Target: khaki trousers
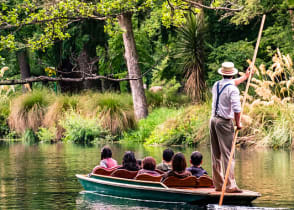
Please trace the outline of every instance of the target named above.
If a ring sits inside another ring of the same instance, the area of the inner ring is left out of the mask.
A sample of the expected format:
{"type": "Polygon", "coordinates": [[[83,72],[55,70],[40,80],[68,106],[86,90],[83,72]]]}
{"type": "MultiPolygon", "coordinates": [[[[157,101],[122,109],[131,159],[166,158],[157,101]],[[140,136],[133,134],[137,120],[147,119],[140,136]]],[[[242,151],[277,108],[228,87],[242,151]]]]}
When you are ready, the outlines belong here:
{"type": "MultiPolygon", "coordinates": [[[[234,136],[234,128],[233,121],[224,119],[217,117],[212,117],[210,121],[210,133],[211,149],[212,169],[213,182],[217,190],[221,190],[223,184],[226,171],[229,160],[232,144],[234,136]]],[[[236,182],[234,176],[234,168],[235,162],[234,157],[231,163],[230,171],[227,184],[226,189],[231,189],[237,187],[236,182]]]]}

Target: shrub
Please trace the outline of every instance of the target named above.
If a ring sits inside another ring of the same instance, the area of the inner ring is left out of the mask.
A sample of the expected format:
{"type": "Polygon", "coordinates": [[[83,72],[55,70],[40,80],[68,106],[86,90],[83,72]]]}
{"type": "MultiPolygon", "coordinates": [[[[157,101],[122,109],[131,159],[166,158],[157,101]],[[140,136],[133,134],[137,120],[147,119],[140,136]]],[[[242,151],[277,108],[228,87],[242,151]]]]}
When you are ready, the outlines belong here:
{"type": "Polygon", "coordinates": [[[97,116],[103,128],[110,131],[113,135],[120,134],[124,131],[128,129],[132,129],[136,127],[136,122],[133,110],[132,103],[132,99],[130,94],[103,93],[105,94],[90,94],[84,106],[87,111],[85,112],[91,112],[93,116],[97,116]]]}
{"type": "Polygon", "coordinates": [[[221,64],[225,61],[230,61],[234,63],[236,68],[240,71],[244,70],[249,66],[246,62],[247,59],[250,59],[253,54],[254,50],[253,46],[250,42],[242,41],[237,41],[239,42],[226,43],[216,48],[213,48],[213,51],[209,54],[208,59],[208,81],[207,79],[208,86],[213,86],[214,82],[220,79],[221,79],[221,77],[217,72],[217,71],[221,66],[221,64]]]}
{"type": "Polygon", "coordinates": [[[184,109],[178,113],[175,117],[171,117],[163,123],[158,125],[153,131],[149,137],[146,141],[146,144],[162,144],[166,145],[179,144],[197,144],[208,137],[209,133],[208,129],[210,114],[210,105],[211,104],[207,103],[203,105],[190,106],[184,109]]]}
{"type": "Polygon", "coordinates": [[[44,127],[52,130],[54,128],[57,130],[53,133],[55,133],[55,137],[50,140],[56,139],[57,140],[61,139],[64,131],[64,129],[57,123],[64,117],[64,113],[69,110],[76,110],[78,105],[78,101],[79,101],[77,96],[59,95],[54,98],[55,102],[50,105],[44,117],[44,120],[42,124],[44,127]]]}
{"type": "Polygon", "coordinates": [[[39,142],[38,136],[35,133],[32,129],[27,129],[22,136],[22,140],[27,143],[31,144],[39,142]]]}
{"type": "Polygon", "coordinates": [[[45,142],[51,142],[57,139],[56,138],[57,131],[56,127],[52,127],[48,128],[41,127],[41,129],[40,127],[37,133],[36,133],[39,140],[45,142]]]}
{"type": "Polygon", "coordinates": [[[10,110],[10,100],[9,102],[8,98],[4,99],[0,98],[1,99],[0,104],[0,137],[5,136],[9,133],[9,128],[7,120],[9,116],[10,110]]]}
{"type": "Polygon", "coordinates": [[[73,112],[66,113],[66,114],[64,119],[60,121],[60,125],[65,129],[65,134],[64,132],[65,137],[63,139],[66,141],[72,141],[76,143],[84,144],[88,144],[93,142],[95,140],[97,141],[106,137],[107,133],[107,132],[103,131],[101,127],[97,121],[93,119],[86,119],[84,118],[80,115],[73,112]]]}
{"type": "Polygon", "coordinates": [[[126,132],[122,135],[124,136],[123,140],[130,141],[136,141],[141,142],[145,141],[145,139],[149,137],[151,133],[157,125],[163,123],[166,119],[171,117],[175,115],[175,114],[179,112],[178,110],[169,108],[162,107],[162,108],[155,109],[155,110],[150,113],[146,119],[141,119],[138,123],[138,129],[134,131],[128,132],[126,132]]]}
{"type": "Polygon", "coordinates": [[[31,129],[31,130],[36,132],[41,125],[44,118],[44,115],[49,104],[49,93],[45,90],[36,90],[17,97],[12,101],[11,112],[9,116],[9,124],[10,128],[14,129],[18,133],[24,133],[27,129],[31,129]]]}

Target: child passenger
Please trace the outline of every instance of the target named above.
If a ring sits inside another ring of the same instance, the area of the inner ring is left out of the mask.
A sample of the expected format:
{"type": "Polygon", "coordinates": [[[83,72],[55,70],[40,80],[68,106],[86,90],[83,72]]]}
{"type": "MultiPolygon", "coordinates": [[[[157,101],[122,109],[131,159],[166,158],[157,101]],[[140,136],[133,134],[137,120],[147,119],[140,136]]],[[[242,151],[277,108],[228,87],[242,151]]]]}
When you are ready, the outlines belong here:
{"type": "Polygon", "coordinates": [[[101,157],[100,164],[93,169],[92,173],[94,173],[94,172],[96,169],[101,167],[109,169],[112,168],[117,167],[117,161],[113,159],[112,158],[112,152],[110,148],[106,146],[102,148],[101,153],[101,157]]]}
{"type": "Polygon", "coordinates": [[[180,152],[175,154],[172,160],[172,170],[164,174],[161,181],[162,182],[167,178],[171,176],[173,176],[179,178],[184,178],[192,175],[191,172],[187,171],[186,170],[186,165],[187,167],[185,156],[181,153],[180,152]]]}
{"type": "Polygon", "coordinates": [[[162,163],[158,164],[156,167],[156,169],[158,169],[164,172],[170,171],[172,168],[172,159],[174,154],[173,150],[169,149],[165,149],[163,152],[163,158],[162,163]]]}
{"type": "Polygon", "coordinates": [[[197,178],[203,175],[207,175],[208,174],[201,166],[203,157],[201,153],[197,151],[194,151],[191,155],[190,159],[190,163],[193,165],[191,167],[187,169],[187,170],[191,172],[193,176],[196,176],[197,178]]]}
{"type": "Polygon", "coordinates": [[[155,159],[153,157],[149,156],[150,157],[145,157],[143,160],[143,169],[139,170],[139,171],[137,175],[144,174],[149,174],[153,176],[160,176],[160,175],[156,170],[155,172],[156,163],[155,159]]]}

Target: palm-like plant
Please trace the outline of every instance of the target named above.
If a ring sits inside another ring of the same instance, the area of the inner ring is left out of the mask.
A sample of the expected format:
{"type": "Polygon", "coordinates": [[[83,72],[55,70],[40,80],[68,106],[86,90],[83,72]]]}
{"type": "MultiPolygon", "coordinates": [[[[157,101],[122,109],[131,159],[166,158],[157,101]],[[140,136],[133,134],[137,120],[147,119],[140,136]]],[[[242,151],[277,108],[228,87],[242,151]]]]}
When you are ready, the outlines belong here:
{"type": "Polygon", "coordinates": [[[179,41],[177,49],[177,56],[183,59],[183,67],[185,74],[185,89],[186,93],[190,96],[192,100],[197,101],[203,101],[205,96],[205,92],[206,86],[204,78],[204,43],[205,29],[204,24],[203,11],[195,15],[191,13],[186,16],[186,22],[179,30],[180,41],[179,41]]]}

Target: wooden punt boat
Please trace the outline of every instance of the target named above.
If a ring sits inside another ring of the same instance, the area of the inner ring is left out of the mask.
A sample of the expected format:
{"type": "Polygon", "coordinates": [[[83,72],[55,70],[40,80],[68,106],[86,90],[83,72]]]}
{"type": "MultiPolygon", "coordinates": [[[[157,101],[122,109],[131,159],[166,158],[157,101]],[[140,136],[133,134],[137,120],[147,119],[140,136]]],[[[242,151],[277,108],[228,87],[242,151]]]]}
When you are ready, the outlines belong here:
{"type": "MultiPolygon", "coordinates": [[[[149,181],[141,180],[121,178],[105,175],[98,175],[94,174],[88,175],[76,175],[76,176],[86,191],[93,191],[99,193],[99,194],[136,199],[155,201],[172,202],[186,202],[196,204],[218,203],[221,192],[217,192],[211,187],[202,187],[201,186],[195,177],[185,180],[181,180],[179,187],[175,187],[177,182],[177,178],[168,180],[170,178],[175,178],[173,177],[169,177],[166,182],[169,186],[169,187],[163,183],[159,182],[149,181]],[[191,183],[192,178],[195,184],[201,187],[184,187],[187,182],[191,183]]],[[[260,196],[260,194],[252,191],[245,190],[241,193],[225,193],[224,202],[226,204],[234,204],[243,205],[250,204],[255,199],[260,196]]]]}

